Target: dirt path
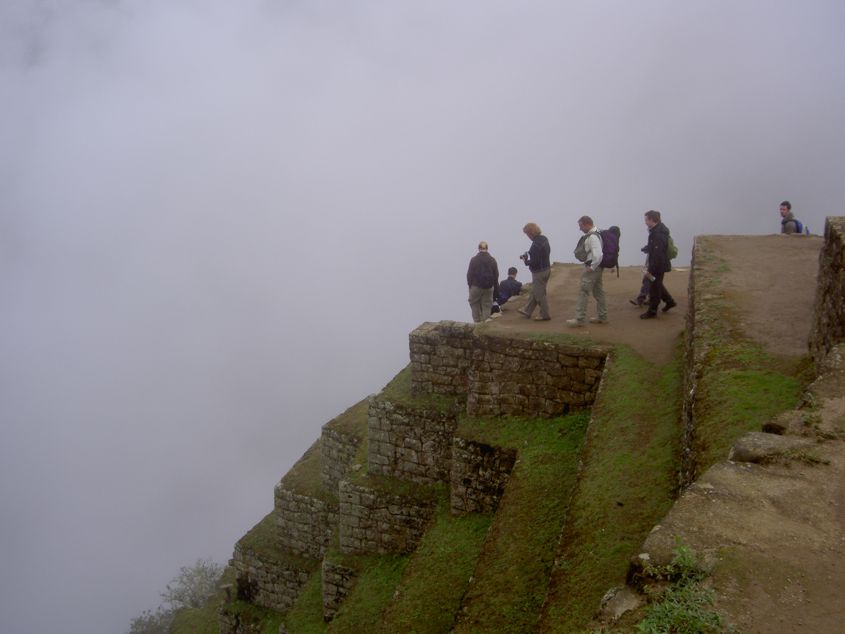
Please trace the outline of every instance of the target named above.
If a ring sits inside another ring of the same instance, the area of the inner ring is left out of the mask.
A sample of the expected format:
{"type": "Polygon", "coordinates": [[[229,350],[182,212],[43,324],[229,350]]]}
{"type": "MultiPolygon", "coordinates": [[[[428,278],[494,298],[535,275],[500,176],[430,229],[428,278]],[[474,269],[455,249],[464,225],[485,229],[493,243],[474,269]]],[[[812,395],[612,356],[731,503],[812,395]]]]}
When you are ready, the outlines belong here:
{"type": "MultiPolygon", "coordinates": [[[[548,287],[549,307],[552,320],[543,322],[526,319],[516,311],[528,301],[525,294],[507,303],[501,317],[490,323],[491,330],[502,332],[566,332],[573,335],[588,337],[594,341],[628,345],[645,358],[657,364],[664,364],[671,359],[677,339],[684,330],[689,274],[689,269],[677,269],[666,275],[665,284],[679,305],[666,313],[659,313],[658,319],[644,320],[639,318],[644,309],[631,305],[628,300],[638,294],[642,277],[642,267],[622,267],[618,279],[615,271],[604,271],[603,284],[607,298],[609,324],[588,324],[580,328],[566,327],[565,320],[573,318],[582,268],[580,265],[555,263],[548,287]]],[[[588,304],[588,317],[596,315],[595,300],[591,298],[588,304]]],[[[524,268],[518,278],[530,281],[530,276],[524,268]]]]}

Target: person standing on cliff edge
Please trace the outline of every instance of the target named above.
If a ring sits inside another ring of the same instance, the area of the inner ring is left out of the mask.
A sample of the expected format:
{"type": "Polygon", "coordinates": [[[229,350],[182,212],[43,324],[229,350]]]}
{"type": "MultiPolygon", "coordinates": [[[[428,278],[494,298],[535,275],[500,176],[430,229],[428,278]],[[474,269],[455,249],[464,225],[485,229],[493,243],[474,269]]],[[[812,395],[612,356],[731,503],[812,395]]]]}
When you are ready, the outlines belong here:
{"type": "Polygon", "coordinates": [[[488,245],[484,240],[478,244],[478,252],[470,261],[467,273],[467,283],[469,287],[469,296],[468,301],[471,308],[473,321],[477,323],[490,319],[493,299],[498,292],[498,283],[499,273],[496,260],[488,252],[488,245]]]}
{"type": "Polygon", "coordinates": [[[530,318],[536,306],[540,307],[539,316],[534,319],[538,321],[546,321],[551,319],[546,294],[546,289],[550,274],[550,245],[548,239],[543,235],[539,226],[535,223],[529,222],[523,228],[523,232],[532,242],[531,249],[520,257],[529,268],[532,275],[532,283],[531,296],[527,304],[517,311],[526,318],[530,318]]]}
{"type": "Polygon", "coordinates": [[[578,219],[578,226],[583,235],[576,246],[575,253],[576,258],[584,264],[580,281],[580,288],[575,311],[575,318],[566,320],[567,327],[581,327],[587,322],[586,316],[588,299],[591,294],[595,297],[597,304],[597,317],[589,319],[590,323],[604,324],[608,323],[608,318],[606,298],[603,288],[602,277],[603,271],[601,266],[603,255],[602,240],[591,217],[585,215],[578,219]]]}
{"type": "Polygon", "coordinates": [[[661,222],[661,215],[659,211],[651,210],[644,213],[644,219],[649,232],[647,247],[647,265],[646,274],[650,280],[649,297],[649,306],[647,311],[640,315],[640,319],[651,319],[657,317],[657,309],[661,301],[666,303],[661,311],[665,312],[676,306],[676,303],[664,286],[664,273],[671,271],[671,264],[668,251],[670,230],[661,222]]]}

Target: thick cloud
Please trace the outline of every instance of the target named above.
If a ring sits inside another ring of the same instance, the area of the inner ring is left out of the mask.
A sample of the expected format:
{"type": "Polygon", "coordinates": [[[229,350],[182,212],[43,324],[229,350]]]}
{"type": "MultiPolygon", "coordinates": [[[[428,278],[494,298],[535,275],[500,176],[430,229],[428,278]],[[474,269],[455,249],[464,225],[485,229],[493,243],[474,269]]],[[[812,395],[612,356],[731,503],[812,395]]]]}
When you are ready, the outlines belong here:
{"type": "Polygon", "coordinates": [[[555,260],[570,261],[580,214],[623,227],[623,263],[638,263],[645,234],[641,212],[660,208],[684,254],[697,233],[776,233],[780,199],[791,198],[798,217],[818,232],[826,215],[842,214],[845,84],[840,2],[395,2],[53,1],[15,1],[0,4],[0,406],[0,547],[6,572],[0,586],[0,630],[12,632],[115,632],[126,628],[131,617],[158,603],[157,593],[181,566],[205,555],[225,561],[235,540],[272,507],[272,486],[318,435],[320,425],[383,384],[407,362],[407,333],[423,320],[468,319],[463,272],[478,240],[487,240],[503,269],[528,246],[521,225],[536,220],[551,239],[555,260]]]}

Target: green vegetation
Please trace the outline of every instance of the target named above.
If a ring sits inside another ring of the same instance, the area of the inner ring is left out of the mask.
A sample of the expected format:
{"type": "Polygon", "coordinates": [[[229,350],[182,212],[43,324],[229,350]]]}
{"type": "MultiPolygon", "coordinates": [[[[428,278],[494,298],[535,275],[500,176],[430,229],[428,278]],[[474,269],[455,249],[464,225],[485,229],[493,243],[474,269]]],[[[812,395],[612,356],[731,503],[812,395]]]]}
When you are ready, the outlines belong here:
{"type": "Polygon", "coordinates": [[[322,576],[318,570],[304,586],[297,600],[286,616],[285,623],[287,630],[292,633],[303,634],[322,634],[328,631],[328,625],[323,621],[322,588],[322,576]]]}
{"type": "MultiPolygon", "coordinates": [[[[278,634],[279,627],[284,620],[283,615],[271,610],[241,601],[236,601],[226,605],[222,609],[225,614],[236,617],[241,625],[241,631],[247,631],[247,627],[259,628],[260,634],[278,634]]],[[[253,629],[248,631],[257,631],[253,629]]]]}
{"type": "Polygon", "coordinates": [[[525,632],[534,630],[545,595],[556,546],[567,511],[576,478],[580,451],[590,413],[584,411],[554,419],[525,419],[465,420],[460,424],[459,435],[490,444],[518,449],[518,458],[477,565],[474,579],[467,592],[455,631],[525,632]]]}
{"type": "Polygon", "coordinates": [[[707,362],[708,370],[700,379],[696,399],[696,435],[694,445],[697,475],[716,462],[726,458],[733,443],[747,431],[759,431],[762,425],[780,412],[793,408],[798,404],[803,386],[800,376],[804,360],[782,359],[768,354],[755,344],[749,342],[724,340],[721,344],[710,347],[707,362]]]}
{"type": "Polygon", "coordinates": [[[385,556],[342,557],[343,564],[357,569],[361,571],[353,587],[331,625],[331,632],[358,634],[377,631],[383,613],[391,601],[409,560],[408,556],[385,556]]]}
{"type": "Polygon", "coordinates": [[[301,495],[325,500],[335,497],[321,487],[321,443],[319,438],[311,446],[286,474],[281,481],[281,485],[286,489],[301,495]]]}
{"type": "Polygon", "coordinates": [[[440,411],[444,412],[455,411],[459,400],[454,397],[436,394],[417,394],[411,391],[411,368],[409,364],[393,378],[382,391],[379,398],[407,407],[440,411]]]}
{"type": "Polygon", "coordinates": [[[592,617],[604,593],[610,588],[624,583],[630,560],[648,533],[672,505],[676,487],[680,439],[681,349],[678,345],[675,361],[663,368],[656,368],[626,348],[618,348],[608,364],[600,401],[594,410],[583,458],[584,463],[558,558],[559,564],[553,573],[548,600],[542,622],[544,631],[559,632],[582,631],[592,617]]]}
{"type": "Polygon", "coordinates": [[[435,520],[411,558],[396,593],[396,597],[385,613],[379,627],[379,632],[432,633],[450,632],[492,520],[491,516],[474,514],[454,518],[450,513],[448,500],[444,498],[441,503],[435,520]]]}
{"type": "Polygon", "coordinates": [[[667,580],[671,582],[669,586],[658,591],[656,600],[647,607],[645,618],[636,625],[636,631],[645,634],[661,634],[669,632],[680,634],[704,634],[728,632],[732,629],[723,624],[721,616],[711,609],[714,597],[713,590],[704,586],[703,582],[708,575],[697,565],[693,551],[684,546],[678,546],[674,551],[674,557],[670,564],[660,567],[648,567],[643,571],[647,576],[660,580],[667,580]]]}

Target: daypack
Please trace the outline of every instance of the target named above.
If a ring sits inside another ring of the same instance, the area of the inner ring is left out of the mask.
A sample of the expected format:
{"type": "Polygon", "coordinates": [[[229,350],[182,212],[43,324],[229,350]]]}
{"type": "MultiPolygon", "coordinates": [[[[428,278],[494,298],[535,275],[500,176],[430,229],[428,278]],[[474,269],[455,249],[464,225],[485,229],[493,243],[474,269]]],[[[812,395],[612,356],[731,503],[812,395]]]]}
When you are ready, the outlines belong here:
{"type": "Polygon", "coordinates": [[[792,218],[791,220],[782,221],[782,224],[786,224],[786,222],[794,222],[796,230],[795,231],[796,234],[805,234],[809,235],[809,229],[804,227],[801,221],[796,218],[792,218]]]}
{"type": "Polygon", "coordinates": [[[602,241],[602,250],[603,254],[602,261],[600,265],[603,268],[617,268],[617,277],[619,277],[619,267],[618,263],[619,249],[619,243],[621,235],[621,229],[617,226],[612,226],[607,229],[598,233],[602,241]]]}
{"type": "Polygon", "coordinates": [[[670,234],[668,240],[667,256],[670,261],[676,258],[678,254],[678,250],[670,234]]]}

